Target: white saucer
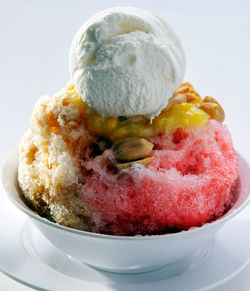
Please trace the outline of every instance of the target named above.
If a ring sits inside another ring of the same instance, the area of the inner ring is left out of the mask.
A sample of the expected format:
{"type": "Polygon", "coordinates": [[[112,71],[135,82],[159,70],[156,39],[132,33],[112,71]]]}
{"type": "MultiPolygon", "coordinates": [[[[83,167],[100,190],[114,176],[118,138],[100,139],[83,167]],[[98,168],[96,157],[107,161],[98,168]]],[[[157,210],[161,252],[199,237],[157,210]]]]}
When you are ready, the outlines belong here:
{"type": "MultiPolygon", "coordinates": [[[[186,290],[209,289],[209,286],[218,286],[223,281],[232,276],[245,265],[249,262],[250,256],[250,234],[249,230],[250,218],[248,215],[239,215],[231,221],[227,223],[217,235],[213,243],[196,256],[195,264],[188,266],[182,263],[182,273],[174,277],[170,276],[174,268],[179,268],[178,265],[167,266],[156,271],[140,274],[118,274],[103,272],[92,268],[82,263],[75,260],[58,250],[41,235],[25,215],[19,211],[7,201],[5,197],[1,197],[0,216],[0,270],[11,277],[31,287],[41,290],[68,290],[109,291],[113,290],[126,291],[145,290],[143,291],[179,290],[177,291],[186,290]]],[[[245,211],[249,211],[248,207],[245,211]]]]}

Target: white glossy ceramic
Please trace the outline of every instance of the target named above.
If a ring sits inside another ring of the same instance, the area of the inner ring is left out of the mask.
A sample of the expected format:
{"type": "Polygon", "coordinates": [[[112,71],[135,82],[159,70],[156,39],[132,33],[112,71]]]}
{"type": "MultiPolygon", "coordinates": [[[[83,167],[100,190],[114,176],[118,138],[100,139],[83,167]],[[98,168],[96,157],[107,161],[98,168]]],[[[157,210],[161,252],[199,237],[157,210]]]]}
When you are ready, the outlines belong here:
{"type": "Polygon", "coordinates": [[[93,268],[72,258],[59,250],[46,239],[38,230],[29,218],[8,201],[4,194],[0,190],[0,221],[9,223],[0,223],[0,237],[5,239],[0,239],[0,270],[9,276],[37,290],[51,290],[56,291],[69,290],[80,291],[84,290],[91,291],[136,291],[140,290],[147,291],[164,291],[168,290],[183,291],[204,290],[209,291],[250,290],[250,280],[249,276],[250,266],[250,236],[249,227],[250,223],[249,206],[244,209],[241,213],[231,220],[217,233],[213,242],[210,246],[209,251],[202,252],[198,260],[192,261],[185,260],[186,264],[174,263],[152,272],[133,274],[108,273],[93,268]]]}
{"type": "Polygon", "coordinates": [[[3,184],[10,200],[21,210],[29,216],[37,228],[55,247],[74,258],[98,269],[114,272],[131,273],[145,272],[157,269],[165,265],[188,258],[194,253],[193,260],[195,260],[197,254],[208,245],[220,228],[229,220],[238,213],[246,206],[250,199],[250,169],[243,159],[239,156],[239,178],[236,189],[236,200],[232,209],[219,219],[211,223],[206,224],[201,227],[196,227],[189,230],[173,234],[129,237],[98,234],[72,229],[59,225],[37,215],[29,209],[21,199],[17,178],[18,153],[16,149],[8,158],[3,169],[3,184]]]}

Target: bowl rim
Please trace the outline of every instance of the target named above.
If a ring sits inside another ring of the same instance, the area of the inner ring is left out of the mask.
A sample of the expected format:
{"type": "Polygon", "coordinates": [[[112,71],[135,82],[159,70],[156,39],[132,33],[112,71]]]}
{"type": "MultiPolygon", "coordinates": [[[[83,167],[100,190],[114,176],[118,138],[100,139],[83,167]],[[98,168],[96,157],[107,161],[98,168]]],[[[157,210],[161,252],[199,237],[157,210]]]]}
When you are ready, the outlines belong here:
{"type": "MultiPolygon", "coordinates": [[[[129,240],[133,241],[140,240],[168,239],[192,235],[192,234],[205,231],[214,227],[223,225],[227,221],[232,218],[244,209],[250,201],[250,188],[248,196],[242,204],[237,208],[232,208],[227,211],[223,216],[213,221],[206,223],[201,226],[197,227],[197,226],[189,228],[188,230],[183,230],[179,232],[174,233],[170,233],[155,235],[146,235],[124,236],[112,235],[90,232],[76,229],[61,225],[55,222],[50,221],[46,218],[42,217],[38,214],[36,214],[30,209],[25,207],[13,197],[13,193],[12,189],[13,183],[13,179],[17,179],[18,163],[19,151],[17,147],[8,154],[3,164],[1,176],[2,180],[2,184],[8,198],[16,207],[30,217],[53,228],[70,233],[76,235],[92,237],[92,238],[118,240],[129,240]],[[15,169],[14,173],[11,173],[11,179],[8,178],[14,165],[15,169]]],[[[239,161],[243,162],[250,170],[249,166],[244,158],[238,153],[239,161]]],[[[18,198],[21,200],[19,192],[18,198]]]]}

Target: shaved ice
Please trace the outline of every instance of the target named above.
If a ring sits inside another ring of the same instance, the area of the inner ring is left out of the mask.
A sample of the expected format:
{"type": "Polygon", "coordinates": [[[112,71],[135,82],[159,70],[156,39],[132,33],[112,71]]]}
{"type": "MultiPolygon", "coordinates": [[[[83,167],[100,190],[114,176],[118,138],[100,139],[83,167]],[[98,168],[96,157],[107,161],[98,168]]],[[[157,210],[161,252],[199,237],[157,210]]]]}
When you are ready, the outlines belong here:
{"type": "Polygon", "coordinates": [[[81,199],[90,213],[90,223],[92,231],[117,235],[155,234],[188,229],[194,226],[200,226],[221,216],[231,205],[233,198],[233,190],[238,174],[238,158],[232,144],[231,138],[226,126],[215,120],[210,120],[206,126],[200,128],[178,129],[172,134],[159,135],[150,139],[156,145],[151,155],[154,156],[154,160],[146,167],[135,163],[132,167],[118,172],[113,165],[114,156],[111,150],[107,150],[101,155],[83,162],[81,166],[88,171],[89,175],[81,190],[81,199]]]}

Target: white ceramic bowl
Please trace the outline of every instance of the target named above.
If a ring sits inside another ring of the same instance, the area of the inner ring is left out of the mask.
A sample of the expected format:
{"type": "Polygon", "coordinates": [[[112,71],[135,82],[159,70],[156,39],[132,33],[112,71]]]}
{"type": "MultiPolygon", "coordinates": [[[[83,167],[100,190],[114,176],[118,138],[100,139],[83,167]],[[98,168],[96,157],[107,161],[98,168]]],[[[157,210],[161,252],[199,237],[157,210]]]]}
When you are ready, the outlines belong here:
{"type": "Polygon", "coordinates": [[[4,166],[3,171],[3,184],[10,200],[21,210],[28,215],[41,233],[56,247],[65,253],[78,260],[99,269],[107,271],[129,273],[150,271],[161,267],[165,265],[184,260],[192,254],[197,254],[210,242],[221,227],[244,208],[250,200],[250,169],[243,159],[239,156],[239,178],[236,189],[236,200],[232,209],[227,212],[224,216],[211,223],[207,223],[201,227],[196,227],[189,230],[177,233],[160,235],[127,237],[99,234],[76,230],[59,225],[37,215],[26,206],[21,197],[17,179],[18,151],[16,150],[11,153],[4,166]]]}

